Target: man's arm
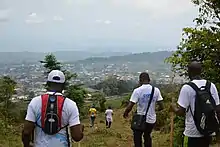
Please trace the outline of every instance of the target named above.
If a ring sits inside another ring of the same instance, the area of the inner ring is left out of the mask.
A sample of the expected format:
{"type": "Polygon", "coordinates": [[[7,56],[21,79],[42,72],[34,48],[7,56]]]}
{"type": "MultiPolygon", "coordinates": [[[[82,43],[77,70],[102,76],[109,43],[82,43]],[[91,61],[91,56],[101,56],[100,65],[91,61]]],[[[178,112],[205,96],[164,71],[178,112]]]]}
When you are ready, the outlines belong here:
{"type": "Polygon", "coordinates": [[[35,123],[34,123],[36,120],[34,111],[33,107],[34,109],[33,103],[34,105],[33,99],[28,106],[27,113],[24,124],[24,127],[22,133],[22,140],[24,147],[30,147],[31,136],[33,131],[34,131],[35,125],[35,123]]]}
{"type": "Polygon", "coordinates": [[[135,103],[130,101],[126,109],[125,110],[123,117],[126,118],[128,117],[128,115],[132,109],[135,104],[135,103]]]}
{"type": "Polygon", "coordinates": [[[190,102],[189,101],[190,96],[189,91],[190,90],[188,86],[189,85],[184,85],[181,90],[179,96],[177,104],[178,102],[178,106],[175,106],[177,105],[172,103],[171,106],[171,111],[175,112],[177,115],[182,116],[185,114],[186,110],[189,106],[190,102]]]}
{"type": "Polygon", "coordinates": [[[131,96],[130,101],[126,109],[125,110],[123,117],[126,118],[127,118],[129,113],[132,109],[136,102],[137,103],[138,102],[138,98],[139,96],[136,90],[134,90],[131,96]]]}
{"type": "Polygon", "coordinates": [[[22,140],[24,147],[30,147],[31,137],[32,133],[33,129],[34,131],[35,125],[33,122],[29,121],[26,120],[24,124],[24,128],[22,132],[22,140]]]}
{"type": "Polygon", "coordinates": [[[69,119],[69,123],[71,134],[72,139],[77,142],[81,140],[83,137],[84,136],[83,132],[84,130],[84,126],[80,124],[79,115],[79,113],[78,108],[75,102],[73,102],[73,103],[69,105],[70,116],[69,119]]]}
{"type": "Polygon", "coordinates": [[[84,136],[83,132],[84,130],[84,126],[80,124],[70,127],[71,135],[72,139],[77,142],[80,142],[78,141],[82,140],[83,136],[84,136]]]}
{"type": "Polygon", "coordinates": [[[177,107],[174,103],[173,105],[172,103],[171,110],[179,116],[184,116],[184,115],[186,111],[187,110],[179,105],[177,107]]]}
{"type": "Polygon", "coordinates": [[[159,89],[157,87],[158,91],[158,94],[157,103],[159,107],[158,106],[158,111],[160,111],[164,109],[163,102],[163,98],[159,89]]]}
{"type": "Polygon", "coordinates": [[[220,115],[220,107],[219,96],[218,91],[215,85],[212,83],[211,86],[211,92],[213,96],[214,100],[215,98],[216,106],[216,110],[218,114],[219,117],[220,115]]]}
{"type": "Polygon", "coordinates": [[[159,101],[157,102],[159,107],[158,106],[158,111],[160,111],[164,109],[163,101],[159,101]]]}

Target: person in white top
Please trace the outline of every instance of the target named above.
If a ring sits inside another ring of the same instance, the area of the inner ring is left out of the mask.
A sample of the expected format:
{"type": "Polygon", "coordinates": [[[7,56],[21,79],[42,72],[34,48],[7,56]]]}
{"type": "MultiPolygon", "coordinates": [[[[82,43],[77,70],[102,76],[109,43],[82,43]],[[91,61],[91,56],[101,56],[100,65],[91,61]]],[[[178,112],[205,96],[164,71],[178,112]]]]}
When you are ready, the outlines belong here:
{"type": "Polygon", "coordinates": [[[113,121],[113,111],[110,105],[106,111],[105,110],[106,120],[106,127],[109,128],[110,128],[113,121]]]}
{"type": "MultiPolygon", "coordinates": [[[[126,118],[127,118],[129,113],[132,109],[135,104],[137,104],[137,114],[144,115],[145,115],[149,101],[152,90],[152,86],[150,84],[150,78],[148,73],[144,72],[140,74],[139,79],[139,83],[141,86],[135,89],[132,94],[130,100],[130,101],[124,113],[123,117],[126,118]]],[[[159,106],[159,110],[162,110],[163,108],[163,102],[162,104],[163,99],[161,95],[161,93],[159,89],[155,87],[155,91],[154,92],[152,101],[150,105],[148,113],[146,115],[146,129],[144,132],[135,130],[133,130],[134,140],[135,147],[142,147],[142,137],[144,133],[144,143],[145,147],[152,147],[152,143],[151,134],[155,124],[156,120],[155,106],[158,101],[159,106]]]]}
{"type": "MultiPolygon", "coordinates": [[[[70,131],[72,139],[77,142],[81,140],[83,138],[83,134],[84,126],[80,124],[78,107],[77,106],[75,102],[68,98],[65,98],[62,104],[63,106],[61,110],[60,110],[62,118],[61,116],[60,120],[61,120],[60,128],[56,134],[50,135],[47,134],[45,130],[50,129],[45,127],[43,131],[42,120],[42,112],[43,108],[42,104],[43,104],[42,96],[38,96],[34,98],[33,98],[28,106],[27,114],[25,119],[24,128],[22,132],[22,139],[24,146],[25,147],[30,147],[33,145],[30,145],[32,132],[34,131],[34,135],[33,146],[36,147],[70,147],[70,141],[68,137],[69,135],[68,130],[66,126],[70,127],[70,131]]],[[[48,92],[44,95],[52,95],[57,99],[52,99],[57,101],[58,97],[62,97],[62,92],[64,88],[65,80],[65,76],[62,71],[56,70],[54,70],[49,73],[47,82],[48,90],[47,88],[48,92]]],[[[49,96],[47,101],[51,100],[49,96]]]]}
{"type": "MultiPolygon", "coordinates": [[[[196,92],[190,85],[186,84],[181,88],[181,89],[178,100],[178,108],[175,103],[171,105],[171,110],[177,114],[178,115],[182,116],[185,114],[186,119],[185,120],[185,126],[184,135],[188,137],[188,147],[209,147],[211,141],[211,137],[210,136],[206,137],[203,136],[198,130],[195,124],[193,116],[194,116],[195,108],[196,92]]],[[[205,80],[201,78],[202,70],[202,66],[199,62],[195,61],[194,61],[188,65],[188,74],[190,79],[192,83],[196,84],[197,87],[201,87],[206,85],[207,80],[205,80]]],[[[210,86],[210,91],[213,98],[218,108],[219,103],[219,99],[218,92],[216,87],[212,82],[210,86]]]]}

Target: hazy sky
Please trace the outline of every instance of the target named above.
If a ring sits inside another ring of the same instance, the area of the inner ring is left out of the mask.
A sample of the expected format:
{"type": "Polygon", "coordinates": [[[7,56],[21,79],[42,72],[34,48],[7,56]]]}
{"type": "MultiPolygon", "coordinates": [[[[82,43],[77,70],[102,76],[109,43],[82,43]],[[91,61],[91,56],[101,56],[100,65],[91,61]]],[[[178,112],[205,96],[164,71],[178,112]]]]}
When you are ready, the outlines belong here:
{"type": "Polygon", "coordinates": [[[111,48],[118,52],[120,48],[125,52],[127,47],[129,51],[147,51],[155,49],[163,49],[175,48],[178,44],[180,40],[182,29],[184,27],[193,25],[193,20],[197,15],[197,9],[191,2],[191,0],[0,0],[0,51],[44,51],[67,50],[108,50],[111,48]]]}

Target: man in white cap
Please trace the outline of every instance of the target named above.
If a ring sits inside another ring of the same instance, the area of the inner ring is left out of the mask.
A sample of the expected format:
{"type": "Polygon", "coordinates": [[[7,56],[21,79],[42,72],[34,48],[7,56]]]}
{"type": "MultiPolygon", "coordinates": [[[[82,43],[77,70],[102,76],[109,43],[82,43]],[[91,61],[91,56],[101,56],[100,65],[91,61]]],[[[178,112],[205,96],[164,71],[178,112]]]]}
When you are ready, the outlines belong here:
{"type": "Polygon", "coordinates": [[[71,147],[69,138],[68,127],[70,127],[71,137],[76,142],[80,141],[83,137],[83,133],[84,127],[80,124],[78,107],[75,102],[63,96],[62,93],[65,83],[65,77],[64,73],[58,70],[54,70],[49,73],[47,81],[47,93],[36,97],[32,99],[28,107],[27,114],[25,119],[24,128],[22,134],[22,140],[25,147],[31,147],[30,143],[31,141],[31,135],[34,130],[34,136],[33,147],[71,147]]]}

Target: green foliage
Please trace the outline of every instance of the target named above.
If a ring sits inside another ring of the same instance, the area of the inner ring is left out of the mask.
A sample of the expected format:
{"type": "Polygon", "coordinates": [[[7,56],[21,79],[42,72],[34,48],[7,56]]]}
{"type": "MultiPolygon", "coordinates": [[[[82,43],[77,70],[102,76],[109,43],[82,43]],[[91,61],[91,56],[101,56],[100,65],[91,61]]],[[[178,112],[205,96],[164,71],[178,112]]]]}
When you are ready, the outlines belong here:
{"type": "Polygon", "coordinates": [[[174,147],[182,147],[182,145],[184,142],[184,137],[183,133],[185,126],[185,118],[183,117],[175,116],[174,121],[174,147]]]}
{"type": "MultiPolygon", "coordinates": [[[[173,72],[177,73],[182,76],[183,75],[188,76],[187,69],[187,64],[194,60],[200,61],[203,65],[203,78],[204,78],[213,82],[220,88],[220,42],[219,38],[220,38],[220,0],[192,0],[194,4],[198,5],[199,9],[199,13],[198,17],[194,20],[197,24],[195,28],[183,28],[182,40],[179,45],[176,51],[173,55],[165,60],[167,62],[172,64],[172,68],[173,72]]],[[[175,141],[175,146],[180,146],[182,142],[182,134],[184,127],[184,118],[179,117],[175,117],[175,132],[174,134],[175,138],[174,143],[175,141]]]]}
{"type": "Polygon", "coordinates": [[[68,89],[68,87],[70,84],[70,82],[72,78],[76,78],[77,75],[70,72],[66,70],[64,70],[62,69],[62,65],[61,63],[57,61],[56,56],[52,54],[47,54],[49,55],[46,55],[44,60],[39,62],[43,64],[45,69],[46,69],[45,76],[47,76],[47,74],[53,70],[61,70],[65,75],[66,82],[65,83],[65,89],[68,89]]]}
{"type": "Polygon", "coordinates": [[[10,107],[11,108],[13,108],[13,105],[10,100],[12,97],[12,96],[15,92],[15,90],[16,82],[9,77],[7,76],[5,76],[0,79],[0,103],[4,103],[3,104],[1,108],[1,113],[6,117],[4,117],[6,122],[7,121],[9,114],[10,107]]]}
{"type": "Polygon", "coordinates": [[[131,95],[132,94],[129,94],[127,95],[122,98],[121,107],[126,107],[128,105],[131,95]]]}
{"type": "Polygon", "coordinates": [[[71,99],[76,102],[76,103],[80,110],[83,107],[84,101],[85,96],[86,92],[81,86],[82,85],[75,85],[71,84],[71,80],[72,78],[76,78],[77,75],[74,72],[74,74],[66,70],[63,70],[62,68],[62,64],[59,62],[57,60],[55,56],[56,55],[50,54],[48,55],[46,55],[44,61],[40,61],[44,66],[46,69],[45,75],[46,73],[47,75],[50,71],[55,70],[61,70],[65,75],[66,82],[65,83],[65,89],[64,87],[65,92],[65,96],[71,99]]]}
{"type": "Polygon", "coordinates": [[[43,61],[40,61],[40,63],[44,64],[44,68],[45,67],[47,71],[46,72],[47,74],[53,70],[61,70],[61,63],[57,61],[56,57],[54,56],[56,55],[51,54],[47,54],[49,55],[46,55],[43,61]]]}
{"type": "Polygon", "coordinates": [[[213,82],[220,88],[220,76],[219,78],[220,70],[220,39],[219,41],[220,35],[220,0],[205,0],[201,1],[195,0],[193,2],[199,6],[199,17],[194,20],[198,25],[194,28],[183,28],[183,37],[181,42],[176,52],[170,57],[166,59],[166,62],[171,63],[174,71],[182,75],[187,75],[187,64],[193,60],[199,61],[203,63],[203,77],[213,82]]]}
{"type": "Polygon", "coordinates": [[[74,101],[75,101],[78,107],[81,108],[82,108],[84,104],[84,100],[86,92],[86,91],[79,86],[77,85],[70,85],[66,91],[65,94],[66,97],[70,98],[74,101]]]}
{"type": "Polygon", "coordinates": [[[96,93],[95,92],[92,96],[92,100],[93,98],[94,102],[99,104],[99,110],[100,112],[104,112],[106,110],[105,103],[106,102],[105,95],[103,93],[99,92],[96,93]]]}
{"type": "Polygon", "coordinates": [[[110,107],[111,105],[112,109],[117,109],[121,108],[122,99],[120,98],[117,98],[113,99],[108,99],[105,104],[107,109],[109,105],[110,107]]]}
{"type": "Polygon", "coordinates": [[[131,81],[118,80],[116,77],[112,76],[110,77],[109,77],[105,80],[99,83],[92,88],[94,88],[99,90],[103,90],[103,91],[107,96],[120,95],[124,93],[126,93],[131,92],[131,91],[133,88],[135,84],[131,81]]]}

